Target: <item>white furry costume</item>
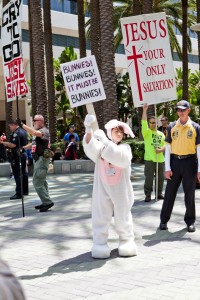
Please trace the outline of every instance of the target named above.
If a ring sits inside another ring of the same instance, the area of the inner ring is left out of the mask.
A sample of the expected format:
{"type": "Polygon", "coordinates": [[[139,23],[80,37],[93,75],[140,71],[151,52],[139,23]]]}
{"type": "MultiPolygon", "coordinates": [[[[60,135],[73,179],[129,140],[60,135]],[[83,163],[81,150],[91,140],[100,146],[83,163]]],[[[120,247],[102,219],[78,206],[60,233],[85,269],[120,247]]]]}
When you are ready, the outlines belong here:
{"type": "MultiPolygon", "coordinates": [[[[109,226],[110,226],[114,211],[114,218],[116,231],[119,236],[119,245],[118,250],[120,256],[130,256],[137,255],[137,248],[134,242],[133,222],[132,221],[131,208],[134,202],[134,197],[132,185],[130,180],[131,170],[131,163],[132,155],[130,146],[127,144],[116,144],[110,140],[107,139],[106,144],[98,140],[98,136],[104,134],[102,130],[97,130],[88,144],[86,142],[86,136],[84,136],[83,143],[84,150],[86,154],[91,160],[95,162],[95,167],[93,191],[92,212],[93,240],[92,256],[96,258],[106,258],[110,256],[110,250],[107,244],[109,226]]],[[[124,132],[129,134],[133,137],[135,136],[128,125],[122,122],[116,120],[112,120],[105,125],[109,138],[111,138],[111,129],[123,125],[124,132]]]]}

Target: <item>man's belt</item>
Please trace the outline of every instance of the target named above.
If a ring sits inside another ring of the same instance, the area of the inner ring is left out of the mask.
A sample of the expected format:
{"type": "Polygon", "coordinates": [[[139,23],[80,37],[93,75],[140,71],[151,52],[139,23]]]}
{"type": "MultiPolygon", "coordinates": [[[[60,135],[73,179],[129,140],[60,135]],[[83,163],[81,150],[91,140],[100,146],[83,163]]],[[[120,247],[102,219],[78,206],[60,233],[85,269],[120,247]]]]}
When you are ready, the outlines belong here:
{"type": "Polygon", "coordinates": [[[195,154],[181,155],[172,154],[172,157],[174,157],[178,159],[186,159],[187,158],[197,156],[195,154]]]}

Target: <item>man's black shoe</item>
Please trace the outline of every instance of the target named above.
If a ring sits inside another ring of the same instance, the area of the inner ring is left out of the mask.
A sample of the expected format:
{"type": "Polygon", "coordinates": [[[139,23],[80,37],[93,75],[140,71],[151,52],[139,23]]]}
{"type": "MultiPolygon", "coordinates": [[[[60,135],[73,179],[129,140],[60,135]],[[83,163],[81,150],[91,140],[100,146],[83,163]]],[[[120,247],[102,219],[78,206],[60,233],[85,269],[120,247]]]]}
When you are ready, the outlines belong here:
{"type": "Polygon", "coordinates": [[[168,223],[160,223],[160,227],[159,225],[160,230],[167,230],[168,229],[167,224],[168,223]]]}
{"type": "Polygon", "coordinates": [[[45,212],[50,208],[55,205],[54,204],[53,202],[50,204],[44,205],[42,206],[44,207],[40,208],[40,212],[45,212]]]}
{"type": "Polygon", "coordinates": [[[21,196],[15,194],[15,195],[12,196],[11,195],[10,200],[21,199],[21,196]]]}
{"type": "Polygon", "coordinates": [[[23,193],[24,196],[28,196],[30,194],[28,193],[23,193]]]}
{"type": "Polygon", "coordinates": [[[35,206],[35,209],[40,209],[46,205],[42,204],[40,205],[35,206]]]}
{"type": "Polygon", "coordinates": [[[164,199],[164,195],[163,194],[159,194],[157,198],[159,200],[163,200],[164,199]]]}
{"type": "Polygon", "coordinates": [[[187,227],[188,232],[195,232],[196,230],[195,225],[193,224],[189,225],[187,227]]]}
{"type": "Polygon", "coordinates": [[[150,202],[151,200],[151,196],[150,195],[146,195],[146,197],[144,201],[146,202],[150,202]]]}

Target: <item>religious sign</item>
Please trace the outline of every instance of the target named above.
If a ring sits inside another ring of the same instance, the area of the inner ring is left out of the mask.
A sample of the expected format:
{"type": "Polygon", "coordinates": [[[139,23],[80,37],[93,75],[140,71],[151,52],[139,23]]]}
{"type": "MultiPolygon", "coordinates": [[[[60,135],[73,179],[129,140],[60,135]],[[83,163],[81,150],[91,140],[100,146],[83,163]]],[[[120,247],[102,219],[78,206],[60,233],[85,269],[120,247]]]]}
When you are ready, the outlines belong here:
{"type": "Polygon", "coordinates": [[[176,92],[176,87],[174,69],[171,52],[165,13],[154,13],[156,14],[140,15],[121,19],[121,24],[125,51],[127,59],[134,105],[136,107],[142,106],[144,103],[153,104],[170,101],[177,99],[176,92]]]}
{"type": "Polygon", "coordinates": [[[60,65],[68,97],[70,101],[71,108],[102,100],[106,99],[106,97],[101,79],[97,65],[96,60],[94,55],[81,58],[81,59],[66,63],[60,65]]]}
{"type": "Polygon", "coordinates": [[[26,96],[29,92],[27,83],[25,78],[23,62],[22,50],[21,27],[22,0],[17,0],[13,2],[11,0],[7,5],[2,8],[2,18],[1,39],[3,59],[4,77],[6,91],[7,101],[11,101],[16,100],[16,97],[21,96],[26,96]]]}

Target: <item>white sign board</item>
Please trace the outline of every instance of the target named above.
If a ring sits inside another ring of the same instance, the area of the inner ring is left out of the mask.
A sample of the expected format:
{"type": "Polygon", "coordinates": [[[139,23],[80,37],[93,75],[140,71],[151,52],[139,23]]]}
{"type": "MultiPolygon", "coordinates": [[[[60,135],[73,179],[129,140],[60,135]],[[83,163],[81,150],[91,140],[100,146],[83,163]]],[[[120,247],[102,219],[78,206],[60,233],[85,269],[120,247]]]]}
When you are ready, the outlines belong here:
{"type": "Polygon", "coordinates": [[[96,61],[95,56],[92,55],[78,60],[67,63],[61,64],[61,69],[64,80],[67,93],[72,108],[105,99],[106,97],[105,93],[100,76],[96,61]]]}
{"type": "Polygon", "coordinates": [[[13,2],[11,0],[7,5],[2,8],[2,20],[1,37],[2,51],[4,74],[4,78],[6,91],[7,101],[11,101],[16,100],[16,96],[26,96],[29,92],[27,83],[25,77],[24,71],[22,51],[21,28],[22,2],[22,0],[17,0],[13,2]]]}
{"type": "Polygon", "coordinates": [[[171,53],[170,45],[167,27],[167,23],[165,13],[154,13],[156,14],[140,15],[121,19],[121,24],[125,51],[127,59],[134,105],[136,107],[142,106],[144,103],[153,104],[169,101],[177,99],[174,69],[171,53]]]}

